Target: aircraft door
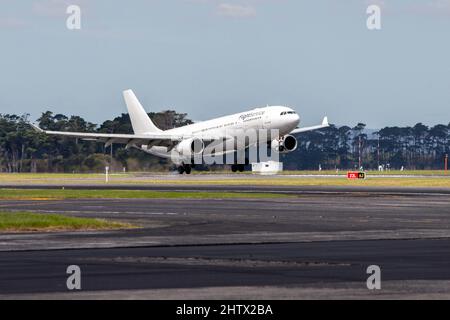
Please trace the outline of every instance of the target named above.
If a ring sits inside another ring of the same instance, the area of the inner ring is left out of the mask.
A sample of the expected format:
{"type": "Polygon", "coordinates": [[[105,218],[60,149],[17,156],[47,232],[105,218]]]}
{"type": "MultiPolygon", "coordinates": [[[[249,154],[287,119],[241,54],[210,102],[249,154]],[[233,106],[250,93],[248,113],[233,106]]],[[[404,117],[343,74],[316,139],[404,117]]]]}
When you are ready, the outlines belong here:
{"type": "Polygon", "coordinates": [[[270,129],[271,127],[271,118],[269,112],[266,112],[263,117],[263,123],[262,128],[265,129],[270,129]]]}

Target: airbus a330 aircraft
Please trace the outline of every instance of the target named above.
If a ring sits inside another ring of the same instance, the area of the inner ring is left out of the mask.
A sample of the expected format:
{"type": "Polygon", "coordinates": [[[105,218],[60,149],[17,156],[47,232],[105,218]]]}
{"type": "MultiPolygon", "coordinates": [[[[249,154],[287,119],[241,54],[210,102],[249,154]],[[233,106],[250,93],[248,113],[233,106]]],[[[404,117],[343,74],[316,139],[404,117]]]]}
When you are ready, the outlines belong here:
{"type": "MultiPolygon", "coordinates": [[[[279,153],[286,153],[294,151],[297,147],[297,139],[293,136],[298,133],[329,127],[327,116],[324,118],[322,124],[316,126],[301,128],[296,128],[300,122],[300,116],[292,109],[282,106],[270,106],[214,119],[164,131],[156,127],[136,97],[131,89],[123,92],[131,121],[134,134],[109,134],[49,131],[43,130],[37,126],[32,126],[39,132],[51,135],[63,136],[103,142],[107,148],[113,144],[124,144],[128,147],[134,147],[153,155],[169,159],[177,165],[180,174],[190,174],[192,169],[194,156],[204,153],[206,144],[219,140],[236,140],[239,134],[248,130],[277,130],[279,136],[271,141],[267,141],[272,150],[279,153]]],[[[244,171],[244,164],[232,164],[232,172],[244,171]]],[[[241,147],[248,148],[248,142],[241,147]]]]}

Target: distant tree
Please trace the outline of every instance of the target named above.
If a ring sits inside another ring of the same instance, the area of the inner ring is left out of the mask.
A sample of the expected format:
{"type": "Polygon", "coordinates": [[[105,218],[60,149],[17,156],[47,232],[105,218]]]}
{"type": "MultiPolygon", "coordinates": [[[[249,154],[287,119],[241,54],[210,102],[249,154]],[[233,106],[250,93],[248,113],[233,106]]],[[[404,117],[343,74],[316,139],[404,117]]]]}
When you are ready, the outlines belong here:
{"type": "MultiPolygon", "coordinates": [[[[439,124],[430,128],[420,122],[412,127],[384,127],[370,136],[366,132],[366,124],[359,123],[353,127],[332,125],[328,128],[317,131],[301,133],[298,137],[298,147],[296,151],[281,156],[286,169],[316,169],[320,166],[324,169],[352,169],[358,164],[360,154],[363,165],[368,168],[377,168],[379,159],[381,164],[390,164],[393,169],[402,167],[423,169],[442,168],[444,155],[450,153],[450,123],[443,125],[439,124]]],[[[166,160],[152,156],[135,149],[126,149],[124,145],[114,145],[112,159],[110,155],[111,149],[106,150],[103,145],[92,141],[86,141],[64,137],[39,134],[28,125],[29,115],[0,114],[0,171],[5,172],[96,172],[103,171],[106,163],[119,171],[123,167],[133,170],[167,169],[170,165],[166,160]]],[[[69,117],[62,114],[54,114],[50,111],[45,111],[37,121],[42,128],[49,130],[132,134],[133,130],[128,114],[122,114],[112,120],[106,120],[99,127],[76,115],[69,117]]],[[[180,114],[172,110],[155,113],[149,113],[150,117],[159,128],[165,130],[193,123],[184,113],[180,114]]]]}
{"type": "Polygon", "coordinates": [[[149,116],[160,129],[165,130],[171,129],[191,124],[194,123],[189,119],[187,119],[187,114],[183,113],[183,114],[178,113],[172,110],[162,111],[164,112],[154,113],[150,113],[149,116]]]}

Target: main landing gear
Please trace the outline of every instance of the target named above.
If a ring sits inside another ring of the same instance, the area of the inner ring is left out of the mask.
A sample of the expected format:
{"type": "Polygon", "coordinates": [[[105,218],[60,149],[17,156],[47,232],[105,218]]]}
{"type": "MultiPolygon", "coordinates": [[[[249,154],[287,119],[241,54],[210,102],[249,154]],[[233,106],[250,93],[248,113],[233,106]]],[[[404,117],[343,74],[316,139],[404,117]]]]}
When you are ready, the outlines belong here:
{"type": "Polygon", "coordinates": [[[190,173],[191,175],[192,167],[193,166],[186,164],[179,166],[178,169],[179,174],[181,174],[185,173],[189,175],[190,173]]]}
{"type": "Polygon", "coordinates": [[[232,172],[234,173],[238,171],[240,172],[244,172],[245,168],[245,165],[243,164],[234,164],[236,165],[232,165],[231,168],[232,172]]]}

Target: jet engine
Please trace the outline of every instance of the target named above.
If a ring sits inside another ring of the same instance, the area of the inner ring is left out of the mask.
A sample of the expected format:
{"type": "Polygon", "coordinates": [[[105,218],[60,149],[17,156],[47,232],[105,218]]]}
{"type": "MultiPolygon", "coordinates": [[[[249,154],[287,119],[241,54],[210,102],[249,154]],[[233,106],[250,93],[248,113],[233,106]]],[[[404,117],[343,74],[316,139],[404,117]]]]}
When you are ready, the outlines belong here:
{"type": "Polygon", "coordinates": [[[191,138],[182,141],[175,147],[176,151],[181,155],[186,156],[192,156],[202,154],[204,150],[205,146],[203,140],[198,138],[191,138]]]}
{"type": "Polygon", "coordinates": [[[297,140],[294,136],[290,135],[286,135],[286,136],[281,137],[272,141],[271,146],[272,150],[279,153],[288,153],[296,150],[297,146],[297,140]]]}

